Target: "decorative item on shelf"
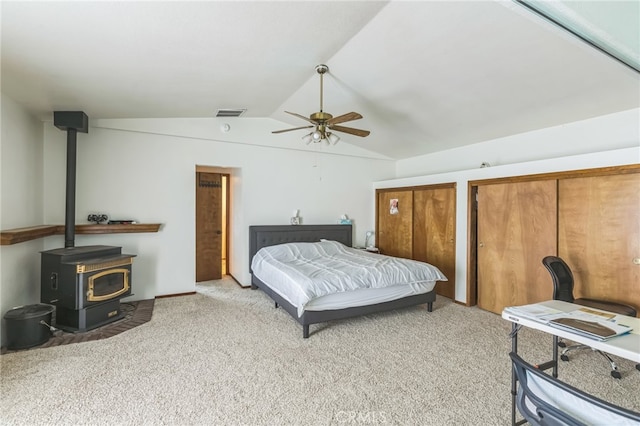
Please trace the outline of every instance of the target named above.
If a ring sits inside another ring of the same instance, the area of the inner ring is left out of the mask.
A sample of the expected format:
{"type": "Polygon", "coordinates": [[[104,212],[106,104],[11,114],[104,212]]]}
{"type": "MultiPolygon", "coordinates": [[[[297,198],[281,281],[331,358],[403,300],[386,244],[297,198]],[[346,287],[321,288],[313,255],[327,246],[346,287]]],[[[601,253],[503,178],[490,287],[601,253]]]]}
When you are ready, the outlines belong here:
{"type": "Polygon", "coordinates": [[[129,220],[109,220],[108,223],[109,225],[120,224],[134,224],[138,223],[134,220],[127,219],[129,220]]]}
{"type": "Polygon", "coordinates": [[[293,215],[290,220],[291,225],[300,225],[301,223],[301,218],[299,215],[299,211],[297,208],[295,211],[294,209],[293,215]]]}
{"type": "Polygon", "coordinates": [[[108,217],[106,214],[89,214],[87,218],[88,222],[95,222],[95,224],[99,224],[103,222],[107,221],[108,217]]]}
{"type": "Polygon", "coordinates": [[[352,224],[351,218],[350,220],[346,214],[343,214],[340,219],[339,224],[352,224]]]}

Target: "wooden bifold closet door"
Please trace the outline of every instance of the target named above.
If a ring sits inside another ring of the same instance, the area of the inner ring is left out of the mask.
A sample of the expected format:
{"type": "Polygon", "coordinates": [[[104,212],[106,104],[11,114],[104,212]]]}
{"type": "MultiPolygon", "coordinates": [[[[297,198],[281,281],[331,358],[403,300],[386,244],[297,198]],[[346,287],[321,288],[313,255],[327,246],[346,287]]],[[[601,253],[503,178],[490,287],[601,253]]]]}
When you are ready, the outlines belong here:
{"type": "Polygon", "coordinates": [[[550,275],[540,262],[546,255],[558,255],[568,264],[574,276],[574,297],[601,299],[629,304],[640,310],[640,166],[623,166],[615,170],[607,169],[571,172],[544,179],[478,185],[477,232],[477,287],[479,307],[500,314],[504,307],[533,303],[552,298],[553,285],[550,275]]]}
{"type": "Polygon", "coordinates": [[[556,254],[556,237],[557,229],[556,198],[557,180],[552,180],[491,184],[478,186],[477,237],[478,244],[477,253],[478,307],[499,314],[507,306],[519,305],[552,299],[552,284],[548,273],[540,261],[546,256],[556,254]]]}
{"type": "Polygon", "coordinates": [[[574,292],[575,297],[581,297],[616,301],[632,305],[640,311],[640,173],[575,178],[559,180],[559,217],[558,248],[559,254],[572,269],[575,283],[574,292]]]}
{"type": "Polygon", "coordinates": [[[448,282],[437,282],[435,293],[455,300],[455,215],[456,189],[454,184],[445,184],[404,189],[380,190],[377,195],[377,246],[382,254],[427,262],[439,268],[448,277],[448,282]]]}
{"type": "Polygon", "coordinates": [[[423,261],[436,266],[447,276],[448,282],[437,282],[436,287],[437,294],[455,300],[455,202],[456,192],[454,187],[418,190],[414,191],[413,243],[413,259],[423,261]]]}
{"type": "Polygon", "coordinates": [[[378,193],[378,209],[377,213],[378,223],[378,229],[376,243],[381,252],[386,255],[412,259],[413,223],[413,193],[410,189],[402,191],[387,191],[378,193]]]}

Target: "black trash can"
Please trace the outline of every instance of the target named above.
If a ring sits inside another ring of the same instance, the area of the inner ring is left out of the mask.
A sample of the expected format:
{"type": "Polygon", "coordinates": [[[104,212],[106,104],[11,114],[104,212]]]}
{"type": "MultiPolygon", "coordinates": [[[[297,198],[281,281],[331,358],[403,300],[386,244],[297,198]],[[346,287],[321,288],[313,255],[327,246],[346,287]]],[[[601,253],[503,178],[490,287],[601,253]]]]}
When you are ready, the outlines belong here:
{"type": "Polygon", "coordinates": [[[17,307],[10,310],[5,313],[4,318],[6,322],[6,334],[7,338],[6,343],[7,349],[13,350],[20,349],[25,349],[45,343],[51,336],[50,326],[55,306],[46,304],[34,304],[17,307]]]}

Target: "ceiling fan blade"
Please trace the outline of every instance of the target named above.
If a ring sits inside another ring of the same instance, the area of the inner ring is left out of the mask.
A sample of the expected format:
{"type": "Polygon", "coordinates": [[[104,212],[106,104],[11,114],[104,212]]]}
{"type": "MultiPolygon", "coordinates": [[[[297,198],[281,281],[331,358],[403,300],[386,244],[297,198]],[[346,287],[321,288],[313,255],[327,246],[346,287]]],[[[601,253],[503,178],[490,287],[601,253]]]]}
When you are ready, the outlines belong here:
{"type": "Polygon", "coordinates": [[[287,111],[284,111],[289,114],[297,117],[309,122],[313,124],[317,124],[317,123],[309,118],[299,114],[287,111]]]}
{"type": "Polygon", "coordinates": [[[351,112],[344,114],[327,120],[326,124],[330,125],[335,124],[351,121],[363,118],[362,115],[356,112],[351,112]]]}
{"type": "Polygon", "coordinates": [[[281,133],[298,130],[303,129],[313,128],[315,126],[308,125],[310,126],[305,126],[293,128],[281,130],[273,131],[271,132],[275,134],[277,133],[281,133]]]}
{"type": "Polygon", "coordinates": [[[357,136],[364,137],[368,136],[371,132],[367,130],[363,130],[349,127],[339,126],[330,126],[331,131],[337,131],[355,135],[357,136]]]}

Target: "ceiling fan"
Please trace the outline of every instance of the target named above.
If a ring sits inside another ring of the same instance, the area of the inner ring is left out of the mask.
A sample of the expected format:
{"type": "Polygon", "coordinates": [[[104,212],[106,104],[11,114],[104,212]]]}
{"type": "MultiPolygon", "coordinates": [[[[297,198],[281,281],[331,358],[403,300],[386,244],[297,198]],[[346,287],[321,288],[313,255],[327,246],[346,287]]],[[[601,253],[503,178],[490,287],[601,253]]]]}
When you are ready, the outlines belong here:
{"type": "Polygon", "coordinates": [[[287,113],[305,120],[312,124],[304,126],[289,129],[273,131],[272,133],[281,133],[303,129],[315,129],[302,138],[307,144],[323,142],[335,144],[341,139],[333,131],[346,133],[362,137],[368,136],[371,131],[336,125],[338,124],[363,118],[362,115],[356,112],[351,112],[335,117],[330,114],[323,111],[323,76],[329,69],[327,65],[321,64],[316,66],[316,71],[320,76],[320,111],[312,114],[308,118],[302,115],[293,112],[285,111],[287,113]]]}

